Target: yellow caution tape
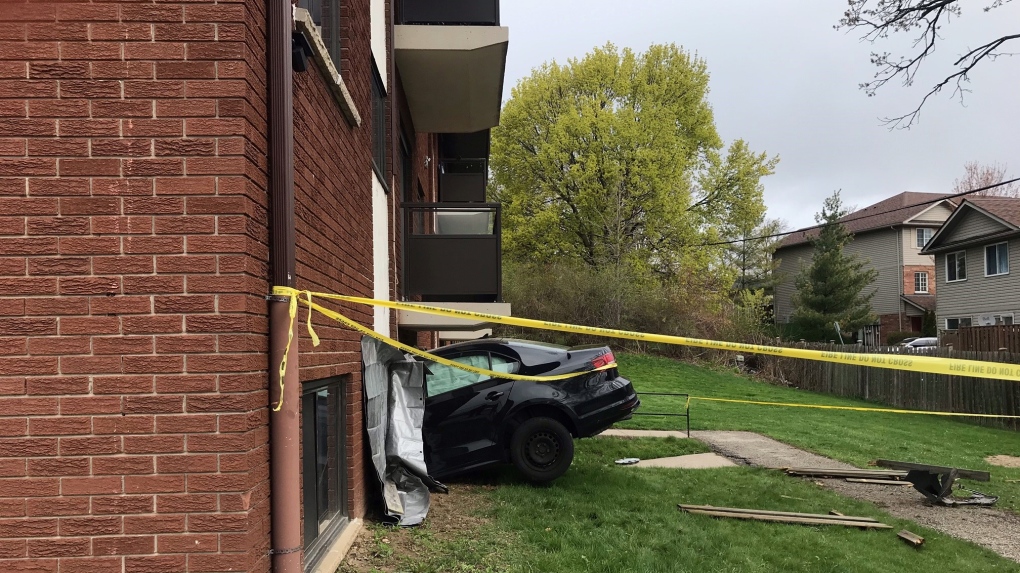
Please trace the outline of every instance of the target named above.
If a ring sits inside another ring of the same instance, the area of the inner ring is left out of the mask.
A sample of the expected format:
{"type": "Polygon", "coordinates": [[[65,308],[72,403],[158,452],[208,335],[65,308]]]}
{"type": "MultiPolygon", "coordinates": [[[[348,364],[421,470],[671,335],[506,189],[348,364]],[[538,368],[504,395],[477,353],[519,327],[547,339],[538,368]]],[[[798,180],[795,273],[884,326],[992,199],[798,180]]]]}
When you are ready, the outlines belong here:
{"type": "MultiPolygon", "coordinates": [[[[568,379],[585,373],[602,371],[618,367],[615,362],[593,369],[555,375],[537,376],[521,375],[490,370],[461,363],[436,355],[402,343],[379,333],[347,317],[340,313],[320,305],[312,301],[312,294],[305,291],[306,299],[300,301],[310,308],[307,326],[313,339],[313,346],[319,346],[319,340],[312,329],[310,316],[312,310],[338,321],[363,334],[369,336],[406,352],[426,359],[431,361],[492,378],[507,379],[519,381],[546,382],[568,379]]],[[[299,299],[295,296],[291,296],[292,302],[299,299]]],[[[293,327],[293,314],[291,320],[291,330],[293,327]]]]}
{"type": "Polygon", "coordinates": [[[688,406],[691,400],[758,405],[836,410],[884,413],[933,415],[939,416],[960,417],[992,418],[1005,419],[1020,419],[1018,415],[979,414],[898,409],[842,406],[775,402],[703,397],[688,397],[688,406]]]}
{"type": "Polygon", "coordinates": [[[491,323],[625,339],[776,356],[907,371],[1013,381],[1020,382],[1020,369],[1018,365],[939,357],[912,355],[892,355],[845,352],[833,352],[701,339],[568,324],[475,312],[414,303],[400,302],[304,291],[286,287],[274,287],[274,294],[296,298],[304,294],[325,299],[420,312],[435,315],[469,319],[479,319],[491,323]]]}

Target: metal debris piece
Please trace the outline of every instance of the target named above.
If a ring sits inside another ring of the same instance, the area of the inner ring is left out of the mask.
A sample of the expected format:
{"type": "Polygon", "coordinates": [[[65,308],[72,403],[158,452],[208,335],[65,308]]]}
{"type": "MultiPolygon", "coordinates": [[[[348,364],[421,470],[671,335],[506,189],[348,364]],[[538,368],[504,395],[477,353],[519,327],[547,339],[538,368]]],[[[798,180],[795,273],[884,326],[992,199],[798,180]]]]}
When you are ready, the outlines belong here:
{"type": "Polygon", "coordinates": [[[640,458],[624,458],[614,461],[618,465],[632,465],[636,464],[640,462],[640,458]]]}
{"type": "Polygon", "coordinates": [[[940,472],[917,469],[909,471],[906,479],[932,503],[945,506],[975,505],[984,506],[992,506],[998,501],[998,496],[991,496],[959,486],[956,488],[970,492],[970,497],[964,498],[954,497],[952,492],[954,483],[959,476],[959,471],[955,468],[946,468],[948,472],[940,472]]]}

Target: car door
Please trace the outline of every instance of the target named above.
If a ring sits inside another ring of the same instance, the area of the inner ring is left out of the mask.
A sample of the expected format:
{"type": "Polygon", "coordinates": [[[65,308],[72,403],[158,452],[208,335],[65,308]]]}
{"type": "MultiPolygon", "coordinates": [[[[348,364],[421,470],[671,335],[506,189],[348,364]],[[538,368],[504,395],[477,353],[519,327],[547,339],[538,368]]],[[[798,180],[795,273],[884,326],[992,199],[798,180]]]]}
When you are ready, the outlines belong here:
{"type": "MultiPolygon", "coordinates": [[[[429,471],[431,475],[440,476],[502,460],[502,453],[499,448],[497,430],[513,381],[502,379],[494,379],[441,364],[427,362],[425,412],[423,432],[429,471]]],[[[448,357],[452,360],[472,366],[504,372],[515,372],[520,365],[503,358],[491,359],[488,352],[476,351],[448,357]]]]}

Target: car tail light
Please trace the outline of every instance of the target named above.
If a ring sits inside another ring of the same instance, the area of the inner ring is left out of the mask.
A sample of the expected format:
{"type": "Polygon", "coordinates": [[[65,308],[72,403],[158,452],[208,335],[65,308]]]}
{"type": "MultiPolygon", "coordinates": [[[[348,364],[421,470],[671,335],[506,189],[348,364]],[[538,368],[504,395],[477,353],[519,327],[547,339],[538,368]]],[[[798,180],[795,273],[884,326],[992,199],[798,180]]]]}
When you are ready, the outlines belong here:
{"type": "Polygon", "coordinates": [[[615,362],[615,357],[611,351],[607,352],[607,353],[597,357],[592,360],[592,367],[596,369],[606,366],[615,362]]]}

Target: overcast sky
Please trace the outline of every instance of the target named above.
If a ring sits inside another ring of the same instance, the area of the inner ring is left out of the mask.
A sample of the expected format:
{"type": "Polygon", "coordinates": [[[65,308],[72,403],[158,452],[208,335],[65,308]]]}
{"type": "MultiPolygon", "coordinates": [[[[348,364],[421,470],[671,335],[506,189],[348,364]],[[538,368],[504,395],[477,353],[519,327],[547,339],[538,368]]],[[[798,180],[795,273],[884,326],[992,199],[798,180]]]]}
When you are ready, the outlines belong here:
{"type": "Polygon", "coordinates": [[[542,63],[553,59],[562,64],[608,42],[642,52],[651,43],[673,42],[705,59],[711,76],[709,99],[721,137],[727,142],[743,137],[753,149],[782,157],[776,173],[764,180],[769,216],[784,219],[793,228],[810,225],[825,196],[841,188],[845,204],[863,207],[903,191],[948,192],[968,161],[1007,164],[1011,175],[1020,175],[1020,56],[983,64],[974,71],[964,106],[945,91],[925,105],[919,124],[908,130],[890,131],[878,118],[901,115],[913,109],[934,83],[952,71],[950,59],[996,34],[1015,33],[1020,25],[1020,1],[985,14],[980,7],[987,2],[966,2],[964,16],[943,28],[944,40],[912,89],[890,83],[871,99],[857,87],[876,72],[868,59],[871,51],[893,51],[910,45],[906,37],[874,46],[860,41],[858,33],[833,30],[846,7],[846,0],[697,0],[541,0],[504,0],[501,5],[501,24],[511,27],[504,100],[514,85],[542,63]]]}

